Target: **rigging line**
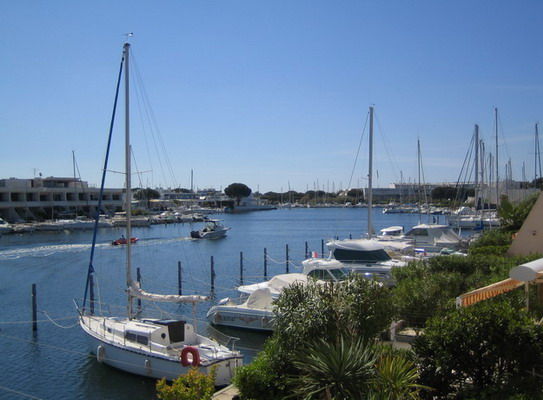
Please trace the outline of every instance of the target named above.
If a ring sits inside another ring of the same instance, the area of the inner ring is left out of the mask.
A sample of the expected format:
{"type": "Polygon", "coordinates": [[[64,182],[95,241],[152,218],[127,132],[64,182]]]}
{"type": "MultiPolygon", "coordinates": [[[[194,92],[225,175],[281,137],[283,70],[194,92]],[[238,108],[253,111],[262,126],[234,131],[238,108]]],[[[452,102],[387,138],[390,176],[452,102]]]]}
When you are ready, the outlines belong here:
{"type": "Polygon", "coordinates": [[[498,130],[501,135],[504,149],[505,147],[505,152],[507,156],[507,160],[511,158],[506,140],[505,141],[505,137],[503,129],[503,124],[501,120],[501,114],[498,114],[498,130]]]}
{"type": "MultiPolygon", "coordinates": [[[[463,178],[463,182],[466,182],[466,176],[464,175],[469,168],[469,164],[471,159],[471,155],[473,151],[473,146],[475,138],[475,135],[472,135],[471,141],[465,156],[459,176],[456,185],[457,192],[455,198],[455,202],[461,203],[460,202],[460,183],[463,178]]],[[[463,183],[462,188],[464,185],[463,183]]]]}
{"type": "Polygon", "coordinates": [[[348,186],[346,186],[350,189],[351,187],[352,179],[355,172],[356,167],[360,151],[364,137],[369,117],[369,111],[368,111],[363,129],[358,146],[353,166],[349,180],[348,186]]]}
{"type": "Polygon", "coordinates": [[[122,73],[124,61],[124,54],[121,59],[118,78],[115,94],[114,103],[110,125],[106,153],[104,163],[97,209],[95,219],[90,257],[82,307],[82,311],[84,311],[91,277],[94,273],[93,261],[96,244],[97,234],[100,214],[105,183],[106,174],[112,137],[117,105],[122,73]]]}
{"type": "Polygon", "coordinates": [[[382,142],[389,161],[392,167],[393,173],[396,180],[397,181],[399,180],[398,177],[397,171],[401,171],[398,165],[395,160],[391,157],[391,154],[387,145],[387,141],[385,137],[385,134],[383,129],[379,118],[376,112],[374,110],[374,115],[376,122],[377,127],[379,131],[379,136],[382,142]]]}
{"type": "Polygon", "coordinates": [[[42,312],[51,323],[56,326],[63,329],[70,329],[78,325],[79,323],[80,322],[76,322],[75,324],[68,326],[64,326],[59,324],[48,315],[46,311],[42,311],[42,312]]]}
{"type": "MultiPolygon", "coordinates": [[[[151,169],[152,170],[154,169],[153,164],[153,158],[149,151],[150,147],[148,141],[148,136],[146,128],[146,123],[144,118],[143,117],[144,114],[142,110],[141,100],[140,99],[138,86],[136,85],[132,85],[135,89],[137,94],[136,97],[136,101],[138,109],[138,115],[140,119],[140,123],[141,123],[144,134],[142,135],[144,139],[145,144],[145,148],[151,169]]],[[[140,178],[140,187],[141,185],[141,176],[140,178]]]]}
{"type": "Polygon", "coordinates": [[[21,396],[24,397],[37,400],[45,400],[45,399],[26,393],[13,389],[0,385],[0,389],[5,391],[8,392],[16,394],[21,396]]]}
{"type": "Polygon", "coordinates": [[[163,139],[152,107],[150,103],[149,98],[138,67],[136,61],[134,57],[132,57],[138,80],[139,79],[141,87],[141,91],[143,95],[143,100],[149,115],[152,123],[151,127],[154,127],[153,132],[157,131],[156,132],[157,137],[164,156],[168,171],[172,180],[172,184],[176,187],[178,187],[177,181],[175,177],[174,171],[163,139]]]}

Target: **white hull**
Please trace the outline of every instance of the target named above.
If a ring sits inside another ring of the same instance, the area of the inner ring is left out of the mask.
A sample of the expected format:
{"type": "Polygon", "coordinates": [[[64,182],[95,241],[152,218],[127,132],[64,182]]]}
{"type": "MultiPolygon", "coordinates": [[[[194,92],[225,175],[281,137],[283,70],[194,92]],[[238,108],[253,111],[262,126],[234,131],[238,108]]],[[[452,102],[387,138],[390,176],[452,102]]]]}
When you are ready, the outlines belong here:
{"type": "MultiPolygon", "coordinates": [[[[155,379],[165,378],[171,381],[188,372],[192,366],[183,366],[180,360],[180,349],[170,348],[166,353],[151,349],[155,346],[158,350],[160,346],[152,343],[149,347],[141,345],[132,346],[128,345],[126,340],[121,339],[113,334],[100,330],[102,326],[119,319],[103,317],[82,317],[79,324],[88,336],[90,352],[96,356],[97,361],[126,372],[155,379]]],[[[229,357],[216,358],[215,360],[204,359],[204,350],[209,348],[201,343],[200,347],[194,346],[201,349],[202,359],[200,370],[210,374],[212,366],[216,366],[215,386],[222,386],[230,384],[236,368],[242,365],[242,356],[238,353],[234,353],[229,357]]]]}
{"type": "Polygon", "coordinates": [[[210,322],[215,325],[226,326],[238,328],[265,331],[273,331],[273,323],[274,313],[268,310],[252,309],[240,309],[240,307],[220,306],[213,306],[208,312],[207,317],[210,322]]]}

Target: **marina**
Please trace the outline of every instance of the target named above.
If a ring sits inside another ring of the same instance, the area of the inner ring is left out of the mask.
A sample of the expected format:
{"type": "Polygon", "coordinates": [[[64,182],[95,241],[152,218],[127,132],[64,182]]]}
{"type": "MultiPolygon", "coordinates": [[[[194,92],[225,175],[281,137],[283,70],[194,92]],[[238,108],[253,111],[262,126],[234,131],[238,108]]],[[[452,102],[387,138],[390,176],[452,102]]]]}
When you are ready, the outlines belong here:
{"type": "MultiPolygon", "coordinates": [[[[0,238],[0,298],[3,305],[0,321],[0,342],[5,355],[0,361],[4,373],[0,377],[0,386],[10,390],[20,391],[40,398],[75,399],[150,399],[154,393],[154,381],[119,371],[100,363],[88,352],[85,335],[77,326],[77,313],[72,300],[81,298],[91,241],[91,232],[68,232],[61,231],[6,235],[0,238]],[[32,333],[30,292],[32,282],[37,284],[38,331],[32,333]]],[[[133,235],[140,239],[133,249],[137,265],[141,265],[142,287],[146,290],[162,293],[177,293],[177,262],[181,262],[183,273],[183,294],[197,294],[210,295],[212,299],[197,306],[194,313],[190,305],[161,305],[158,309],[151,305],[148,311],[170,313],[196,323],[198,332],[228,342],[229,337],[240,337],[235,346],[243,353],[245,363],[249,362],[260,348],[268,334],[221,328],[219,333],[207,325],[206,313],[219,299],[237,296],[236,287],[240,285],[240,251],[244,254],[243,271],[243,284],[265,281],[263,251],[267,253],[267,274],[269,278],[285,272],[285,244],[289,245],[289,272],[301,272],[301,262],[305,257],[307,241],[309,251],[321,252],[321,241],[332,238],[360,237],[367,217],[367,208],[294,208],[264,212],[223,215],[224,224],[232,228],[226,238],[219,240],[190,240],[190,232],[199,224],[168,224],[134,229],[133,235]],[[210,256],[214,256],[215,290],[210,292],[210,256]]],[[[120,310],[124,309],[125,296],[122,290],[123,274],[122,262],[124,249],[111,245],[111,238],[121,236],[122,228],[103,228],[98,231],[96,252],[97,284],[104,303],[118,305],[120,310]]],[[[419,215],[375,213],[373,220],[376,230],[393,225],[413,226],[419,222],[419,215]]],[[[13,399],[9,392],[0,390],[0,398],[13,399]]]]}

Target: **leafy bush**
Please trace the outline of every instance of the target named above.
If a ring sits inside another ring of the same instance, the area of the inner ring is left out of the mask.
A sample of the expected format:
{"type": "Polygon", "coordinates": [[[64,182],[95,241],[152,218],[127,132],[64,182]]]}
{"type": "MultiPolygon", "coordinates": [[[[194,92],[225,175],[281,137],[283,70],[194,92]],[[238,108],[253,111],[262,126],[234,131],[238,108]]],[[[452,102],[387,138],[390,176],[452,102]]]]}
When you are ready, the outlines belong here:
{"type": "Polygon", "coordinates": [[[156,383],[157,397],[162,400],[211,400],[215,390],[215,384],[214,386],[216,370],[213,366],[211,372],[209,375],[199,372],[197,368],[191,368],[187,374],[180,376],[169,385],[164,378],[156,383]]]}
{"type": "Polygon", "coordinates": [[[543,327],[535,324],[526,313],[515,308],[507,301],[488,300],[467,308],[455,310],[445,315],[437,316],[429,320],[424,335],[418,337],[413,346],[421,369],[421,379],[423,383],[436,389],[438,395],[445,396],[452,393],[470,398],[470,394],[478,393],[477,399],[504,397],[508,394],[527,394],[538,398],[543,394],[541,381],[530,374],[534,367],[539,372],[543,366],[543,327]]]}
{"type": "Polygon", "coordinates": [[[267,341],[265,347],[252,362],[252,363],[241,367],[237,369],[233,380],[234,385],[239,389],[241,399],[248,400],[272,400],[280,398],[279,394],[282,390],[281,381],[278,370],[273,368],[274,364],[271,356],[275,353],[276,341],[272,339],[267,341]]]}
{"type": "Polygon", "coordinates": [[[538,195],[535,195],[523,201],[516,205],[513,205],[506,197],[502,197],[500,208],[498,209],[498,213],[501,223],[501,230],[508,232],[515,232],[519,230],[537,200],[538,195]]]}

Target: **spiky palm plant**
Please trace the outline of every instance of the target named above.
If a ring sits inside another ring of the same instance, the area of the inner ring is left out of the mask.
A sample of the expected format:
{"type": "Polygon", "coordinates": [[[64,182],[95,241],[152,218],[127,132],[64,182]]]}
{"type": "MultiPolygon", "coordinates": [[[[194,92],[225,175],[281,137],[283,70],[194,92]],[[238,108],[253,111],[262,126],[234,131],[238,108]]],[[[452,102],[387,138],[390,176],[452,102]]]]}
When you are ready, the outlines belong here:
{"type": "Polygon", "coordinates": [[[376,360],[376,349],[361,339],[354,340],[341,337],[335,342],[329,342],[322,340],[317,340],[305,347],[303,352],[298,352],[292,362],[298,371],[297,375],[291,375],[288,380],[289,385],[292,389],[292,394],[285,398],[300,398],[306,400],[349,400],[364,399],[370,388],[370,383],[374,373],[374,367],[376,360]]]}
{"type": "Polygon", "coordinates": [[[368,399],[375,400],[417,400],[421,398],[419,394],[421,389],[429,389],[428,387],[417,384],[419,377],[418,371],[414,363],[398,353],[395,354],[390,351],[384,351],[378,358],[375,367],[376,371],[370,382],[371,386],[371,393],[368,399]]]}

